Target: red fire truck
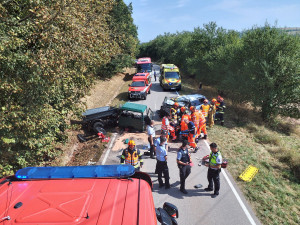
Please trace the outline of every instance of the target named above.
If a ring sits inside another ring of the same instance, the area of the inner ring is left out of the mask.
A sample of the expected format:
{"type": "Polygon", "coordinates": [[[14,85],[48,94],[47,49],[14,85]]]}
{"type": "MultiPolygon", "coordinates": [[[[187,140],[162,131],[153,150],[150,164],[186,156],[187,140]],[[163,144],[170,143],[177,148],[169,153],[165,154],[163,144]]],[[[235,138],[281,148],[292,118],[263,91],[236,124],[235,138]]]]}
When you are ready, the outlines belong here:
{"type": "Polygon", "coordinates": [[[157,220],[163,224],[173,225],[177,223],[174,217],[178,217],[178,211],[176,206],[166,202],[162,208],[155,209],[152,194],[152,183],[150,178],[147,174],[140,172],[134,172],[134,168],[130,165],[105,165],[101,166],[84,166],[62,167],[29,167],[20,170],[13,176],[0,179],[0,225],[11,225],[15,224],[30,225],[36,224],[43,225],[136,225],[148,225],[157,224],[157,220]]]}

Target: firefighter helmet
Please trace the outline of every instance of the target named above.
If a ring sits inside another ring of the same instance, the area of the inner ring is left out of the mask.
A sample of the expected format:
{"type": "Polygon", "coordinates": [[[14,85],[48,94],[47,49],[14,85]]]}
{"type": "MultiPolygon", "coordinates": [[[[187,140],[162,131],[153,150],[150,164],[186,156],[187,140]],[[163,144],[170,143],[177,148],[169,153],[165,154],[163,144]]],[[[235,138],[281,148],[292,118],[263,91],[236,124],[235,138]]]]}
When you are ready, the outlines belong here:
{"type": "Polygon", "coordinates": [[[130,140],[128,143],[128,146],[135,146],[135,141],[134,140],[130,140]]]}

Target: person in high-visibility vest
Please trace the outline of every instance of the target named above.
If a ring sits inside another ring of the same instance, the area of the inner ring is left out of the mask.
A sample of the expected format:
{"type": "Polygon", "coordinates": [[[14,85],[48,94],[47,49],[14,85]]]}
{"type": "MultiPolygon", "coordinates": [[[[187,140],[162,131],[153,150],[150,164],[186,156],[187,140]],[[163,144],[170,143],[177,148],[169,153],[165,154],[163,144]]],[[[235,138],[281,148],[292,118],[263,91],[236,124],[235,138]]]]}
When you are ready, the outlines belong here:
{"type": "Polygon", "coordinates": [[[140,169],[143,165],[143,159],[141,154],[139,150],[137,149],[136,149],[134,140],[130,140],[128,143],[128,148],[124,149],[121,156],[121,164],[128,164],[134,166],[135,170],[137,171],[141,170],[140,169]]]}
{"type": "Polygon", "coordinates": [[[217,101],[214,97],[211,102],[210,107],[208,114],[208,124],[210,128],[212,128],[214,124],[215,115],[216,111],[216,106],[215,104],[217,101]]]}
{"type": "Polygon", "coordinates": [[[166,115],[163,117],[162,122],[161,130],[166,131],[168,135],[167,136],[167,142],[169,138],[169,134],[171,134],[172,138],[172,140],[176,140],[175,130],[170,124],[169,120],[171,117],[169,113],[167,112],[166,111],[166,115]]]}
{"type": "Polygon", "coordinates": [[[226,107],[224,101],[224,99],[220,96],[218,96],[217,101],[215,105],[216,105],[216,109],[215,122],[219,120],[221,121],[221,126],[224,126],[224,111],[226,107]]]}
{"type": "Polygon", "coordinates": [[[213,196],[211,197],[216,197],[219,195],[220,185],[220,177],[219,175],[221,171],[222,157],[221,152],[218,150],[217,145],[216,143],[211,143],[210,146],[211,154],[210,152],[209,158],[209,162],[204,165],[208,167],[208,171],[207,178],[209,183],[207,188],[203,189],[206,191],[214,191],[213,196]]]}
{"type": "Polygon", "coordinates": [[[207,135],[206,124],[206,120],[203,114],[201,113],[200,112],[199,120],[199,124],[197,132],[197,133],[200,138],[200,136],[202,131],[204,135],[203,138],[206,139],[207,139],[207,135]]]}
{"type": "Polygon", "coordinates": [[[179,105],[176,101],[171,109],[170,110],[171,120],[175,125],[178,121],[179,107],[179,105]]]}
{"type": "Polygon", "coordinates": [[[206,122],[207,124],[208,122],[208,114],[210,107],[209,103],[208,105],[208,101],[206,98],[203,102],[203,103],[200,108],[200,109],[205,118],[206,122]]]}
{"type": "MultiPolygon", "coordinates": [[[[200,113],[196,110],[195,106],[191,106],[190,108],[191,114],[191,121],[194,123],[196,131],[197,131],[198,131],[199,127],[199,123],[200,113]]],[[[196,132],[196,137],[194,138],[198,138],[199,135],[198,132],[196,132]]]]}

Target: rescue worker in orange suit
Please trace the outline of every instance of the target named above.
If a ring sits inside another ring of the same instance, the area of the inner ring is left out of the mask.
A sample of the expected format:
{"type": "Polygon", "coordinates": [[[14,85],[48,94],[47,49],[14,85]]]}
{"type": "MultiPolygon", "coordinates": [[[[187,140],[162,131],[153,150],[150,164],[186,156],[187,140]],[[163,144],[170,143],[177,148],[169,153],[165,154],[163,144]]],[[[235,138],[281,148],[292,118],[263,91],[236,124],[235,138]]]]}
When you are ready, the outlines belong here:
{"type": "Polygon", "coordinates": [[[208,100],[206,99],[204,99],[203,103],[200,108],[203,115],[204,115],[206,122],[207,124],[208,122],[208,114],[210,107],[209,103],[208,105],[208,100]]]}
{"type": "Polygon", "coordinates": [[[182,117],[185,113],[186,115],[186,109],[184,106],[180,108],[180,111],[178,115],[178,120],[181,125],[182,119],[182,117]]]}
{"type": "Polygon", "coordinates": [[[210,128],[212,128],[214,124],[216,110],[216,106],[215,104],[217,101],[214,97],[211,102],[210,107],[208,114],[208,124],[210,128]]]}
{"type": "Polygon", "coordinates": [[[188,120],[189,119],[184,119],[184,120],[188,127],[188,130],[184,131],[181,132],[185,133],[188,133],[188,138],[189,146],[194,149],[195,154],[198,150],[198,146],[197,148],[195,140],[196,133],[197,131],[195,126],[193,122],[188,120]]]}
{"type": "Polygon", "coordinates": [[[220,122],[221,120],[221,126],[224,126],[224,111],[226,107],[224,101],[224,99],[220,96],[218,96],[216,104],[216,109],[215,122],[219,120],[220,122]]]}
{"type": "Polygon", "coordinates": [[[129,164],[135,167],[135,171],[139,171],[141,167],[142,169],[143,163],[143,159],[141,154],[139,150],[137,149],[136,149],[134,140],[130,140],[128,143],[128,148],[124,149],[121,156],[121,164],[129,164]]]}
{"type": "Polygon", "coordinates": [[[167,137],[167,142],[169,138],[169,134],[171,134],[172,138],[172,140],[176,140],[175,129],[170,125],[170,121],[169,120],[171,117],[169,113],[167,112],[166,111],[166,115],[163,117],[162,122],[161,130],[166,132],[168,134],[167,137]]]}
{"type": "Polygon", "coordinates": [[[196,110],[194,106],[192,106],[190,107],[191,115],[191,120],[194,124],[196,130],[196,134],[195,138],[199,138],[197,137],[201,134],[198,131],[200,127],[199,126],[200,113],[196,110]]]}
{"type": "MultiPolygon", "coordinates": [[[[191,117],[190,116],[184,106],[183,108],[182,106],[181,111],[185,111],[184,112],[181,118],[181,124],[180,122],[181,127],[181,131],[185,131],[188,130],[188,126],[186,122],[185,123],[185,119],[189,119],[187,120],[191,121],[191,117]]],[[[181,134],[183,139],[188,139],[188,133],[183,133],[181,134]]]]}
{"type": "Polygon", "coordinates": [[[198,114],[200,115],[199,118],[199,128],[197,132],[199,137],[200,137],[201,133],[202,131],[204,135],[203,138],[206,139],[207,139],[207,135],[206,124],[206,120],[203,114],[202,113],[198,114]]]}

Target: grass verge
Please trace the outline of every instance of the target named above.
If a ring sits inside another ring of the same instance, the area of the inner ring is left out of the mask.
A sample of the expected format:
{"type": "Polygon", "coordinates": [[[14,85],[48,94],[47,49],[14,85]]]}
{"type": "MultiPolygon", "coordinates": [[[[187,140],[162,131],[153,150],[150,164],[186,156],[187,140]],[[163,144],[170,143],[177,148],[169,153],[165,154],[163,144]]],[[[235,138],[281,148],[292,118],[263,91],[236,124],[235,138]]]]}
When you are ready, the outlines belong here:
{"type": "MultiPolygon", "coordinates": [[[[216,125],[208,131],[209,140],[218,144],[225,158],[229,158],[228,170],[234,178],[255,211],[258,217],[263,224],[280,224],[293,225],[300,224],[300,186],[299,182],[300,178],[300,153],[299,124],[294,121],[291,123],[286,122],[287,118],[281,118],[281,122],[272,127],[261,120],[258,113],[248,105],[233,105],[229,98],[225,98],[227,109],[225,113],[225,126],[223,127],[216,125]],[[259,168],[259,172],[251,182],[247,183],[239,179],[239,175],[248,167],[249,164],[259,168]]],[[[183,88],[185,91],[181,94],[196,93],[201,93],[210,99],[217,96],[217,91],[210,87],[205,86],[199,91],[194,81],[187,81],[183,88]]]]}

